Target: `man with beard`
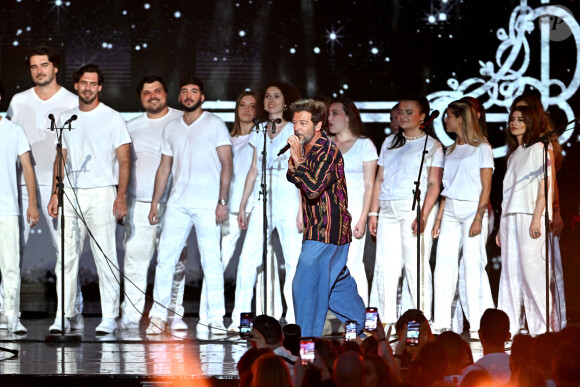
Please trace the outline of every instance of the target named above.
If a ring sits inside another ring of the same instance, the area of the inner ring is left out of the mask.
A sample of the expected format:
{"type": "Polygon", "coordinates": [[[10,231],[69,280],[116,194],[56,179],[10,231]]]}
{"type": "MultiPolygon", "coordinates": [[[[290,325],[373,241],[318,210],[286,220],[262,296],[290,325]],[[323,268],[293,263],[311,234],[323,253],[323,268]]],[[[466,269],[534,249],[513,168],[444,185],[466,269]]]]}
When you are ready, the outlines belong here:
{"type": "Polygon", "coordinates": [[[207,285],[208,324],[213,334],[226,334],[222,319],[225,312],[223,288],[223,272],[220,255],[220,224],[228,218],[228,195],[233,168],[231,142],[228,130],[223,121],[213,114],[202,110],[201,106],[204,100],[204,90],[202,81],[193,77],[186,77],[180,81],[180,91],[178,100],[184,111],[182,119],[174,120],[166,126],[163,134],[162,155],[155,179],[154,191],[149,216],[149,220],[152,225],[159,223],[159,211],[158,206],[166,187],[169,175],[173,175],[173,186],[169,194],[164,217],[157,261],[154,289],[154,302],[150,314],[150,324],[147,330],[147,334],[160,334],[164,331],[171,299],[171,286],[177,262],[193,225],[195,227],[201,262],[207,285]]]}
{"type": "MultiPolygon", "coordinates": [[[[78,97],[57,83],[57,76],[60,66],[60,59],[57,51],[48,47],[40,46],[31,49],[26,59],[26,65],[29,70],[35,86],[17,94],[11,100],[7,113],[7,118],[23,127],[31,149],[31,157],[35,170],[37,182],[37,202],[47,224],[54,251],[51,253],[56,254],[59,237],[56,230],[56,221],[52,221],[47,211],[47,205],[51,197],[53,166],[56,154],[55,141],[56,132],[50,130],[51,126],[50,113],[57,120],[62,112],[78,105],[78,97]]],[[[26,220],[26,213],[29,202],[28,192],[24,187],[25,182],[21,175],[19,187],[21,218],[20,224],[22,231],[20,240],[22,247],[26,246],[30,232],[30,225],[26,220]]],[[[84,325],[81,314],[83,305],[79,284],[77,290],[77,297],[75,307],[78,311],[77,318],[71,321],[72,329],[83,329],[84,325]]],[[[51,251],[48,246],[36,246],[37,250],[46,252],[51,251]]],[[[42,260],[47,257],[36,257],[38,267],[44,266],[42,260]]],[[[6,328],[4,319],[0,317],[0,329],[6,328]]],[[[49,258],[52,261],[54,255],[49,258]]]]}
{"type": "MultiPolygon", "coordinates": [[[[102,320],[96,329],[97,334],[111,334],[117,329],[120,289],[115,237],[116,219],[122,219],[127,213],[126,195],[130,172],[130,138],[123,116],[98,100],[104,79],[99,67],[93,64],[86,64],[73,73],[74,87],[79,97],[79,106],[61,114],[59,125],[63,125],[66,118],[76,116],[72,130],[63,131],[62,164],[56,158],[53,185],[53,193],[48,206],[49,215],[58,217],[57,172],[59,167],[64,180],[65,250],[65,295],[61,295],[60,251],[57,258],[57,289],[58,301],[57,318],[49,329],[52,334],[69,328],[70,321],[77,312],[74,307],[79,261],[87,231],[91,233],[91,248],[98,273],[102,315],[102,320]],[[65,327],[61,326],[60,312],[63,307],[65,314],[65,327]]],[[[63,226],[59,220],[59,229],[63,226]]]]}
{"type": "MultiPolygon", "coordinates": [[[[162,133],[165,126],[171,121],[182,117],[183,112],[167,106],[167,86],[160,76],[147,76],[142,79],[137,87],[137,94],[146,112],[128,122],[128,129],[132,140],[131,177],[128,192],[128,213],[124,222],[125,236],[124,240],[125,248],[124,266],[125,282],[124,290],[125,298],[121,306],[122,312],[121,329],[129,329],[138,328],[145,304],[145,295],[149,264],[153,256],[161,229],[161,223],[151,225],[147,219],[150,209],[154,186],[154,179],[151,174],[159,165],[161,158],[162,133]]],[[[183,300],[186,249],[184,249],[177,264],[174,276],[170,309],[179,315],[171,319],[171,330],[186,330],[187,326],[180,316],[183,312],[183,300]]],[[[162,219],[168,190],[166,189],[161,197],[158,216],[162,219]]]]}
{"type": "Polygon", "coordinates": [[[296,321],[301,328],[303,336],[322,336],[326,314],[330,309],[343,323],[348,320],[356,321],[360,330],[364,326],[365,310],[364,302],[358,293],[356,284],[346,265],[350,241],[352,240],[351,225],[351,215],[347,212],[348,202],[343,157],[337,145],[331,142],[328,137],[321,129],[325,114],[325,106],[312,100],[299,100],[291,105],[295,134],[287,138],[291,153],[287,175],[287,179],[299,188],[302,196],[302,209],[304,217],[303,244],[292,286],[296,321]]]}

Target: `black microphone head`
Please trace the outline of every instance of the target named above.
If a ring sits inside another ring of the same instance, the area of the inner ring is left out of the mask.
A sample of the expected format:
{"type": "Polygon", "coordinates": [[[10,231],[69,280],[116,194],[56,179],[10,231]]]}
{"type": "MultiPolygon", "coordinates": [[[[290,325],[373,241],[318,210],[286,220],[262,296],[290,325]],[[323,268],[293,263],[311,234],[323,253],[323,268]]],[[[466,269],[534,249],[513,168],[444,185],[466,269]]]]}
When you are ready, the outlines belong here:
{"type": "Polygon", "coordinates": [[[77,115],[73,114],[70,118],[70,120],[71,122],[76,120],[78,118],[77,115]]]}
{"type": "Polygon", "coordinates": [[[432,119],[436,119],[439,115],[441,113],[437,110],[434,110],[431,115],[432,119]]]}
{"type": "Polygon", "coordinates": [[[271,121],[274,123],[277,123],[278,124],[282,122],[282,119],[281,118],[277,118],[271,121]]]}
{"type": "Polygon", "coordinates": [[[48,118],[52,121],[56,120],[55,119],[53,114],[52,113],[48,115],[48,118]]]}
{"type": "Polygon", "coordinates": [[[258,118],[254,118],[252,121],[255,125],[259,125],[260,124],[260,120],[258,118]]]}

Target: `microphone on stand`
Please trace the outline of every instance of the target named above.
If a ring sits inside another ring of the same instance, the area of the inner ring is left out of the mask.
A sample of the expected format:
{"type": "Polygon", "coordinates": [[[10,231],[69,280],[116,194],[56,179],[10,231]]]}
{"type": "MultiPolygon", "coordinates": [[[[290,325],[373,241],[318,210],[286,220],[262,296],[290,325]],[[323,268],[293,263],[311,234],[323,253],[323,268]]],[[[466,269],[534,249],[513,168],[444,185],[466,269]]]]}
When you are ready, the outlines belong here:
{"type": "Polygon", "coordinates": [[[74,113],[68,120],[64,122],[63,127],[72,124],[70,123],[74,121],[78,118],[76,114],[75,116],[74,113]]]}
{"type": "Polygon", "coordinates": [[[278,124],[282,122],[281,118],[277,118],[273,120],[268,121],[272,123],[272,128],[271,132],[274,134],[277,133],[276,124],[278,124]]]}
{"type": "Polygon", "coordinates": [[[255,126],[254,127],[257,133],[260,131],[260,120],[258,118],[254,118],[252,121],[255,126]]]}
{"type": "Polygon", "coordinates": [[[50,128],[51,131],[55,130],[55,118],[53,114],[52,113],[48,115],[48,117],[51,123],[50,128]]]}
{"type": "Polygon", "coordinates": [[[430,123],[438,117],[440,113],[438,110],[434,110],[420,126],[420,129],[424,130],[425,128],[429,126],[430,123]]]}

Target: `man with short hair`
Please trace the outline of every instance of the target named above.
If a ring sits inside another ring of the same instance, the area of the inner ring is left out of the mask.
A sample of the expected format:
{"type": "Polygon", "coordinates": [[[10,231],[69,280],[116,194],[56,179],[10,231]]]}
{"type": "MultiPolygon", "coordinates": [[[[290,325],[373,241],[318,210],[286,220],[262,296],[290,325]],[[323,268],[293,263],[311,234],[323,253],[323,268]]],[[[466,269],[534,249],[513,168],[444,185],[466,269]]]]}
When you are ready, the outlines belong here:
{"type": "MultiPolygon", "coordinates": [[[[6,329],[12,333],[19,334],[25,334],[28,330],[19,322],[20,312],[20,245],[19,241],[20,235],[19,229],[18,182],[15,164],[20,161],[28,199],[25,221],[31,228],[39,222],[39,214],[37,205],[35,176],[30,155],[30,147],[22,127],[6,119],[0,118],[0,168],[0,218],[0,233],[2,237],[0,247],[0,272],[3,282],[4,297],[3,301],[6,329]]],[[[4,88],[0,82],[0,101],[4,96],[4,88]]]]}
{"type": "MultiPolygon", "coordinates": [[[[56,193],[58,168],[63,178],[64,188],[65,242],[65,295],[61,295],[61,280],[60,269],[56,271],[58,304],[56,322],[48,329],[52,333],[58,333],[69,328],[70,321],[78,312],[74,306],[79,261],[87,231],[91,232],[91,249],[98,272],[102,319],[96,330],[96,334],[111,334],[118,328],[116,320],[119,311],[120,283],[115,236],[116,222],[127,214],[126,196],[130,173],[130,139],[126,124],[122,115],[99,101],[99,94],[105,79],[97,64],[86,64],[73,73],[74,86],[79,98],[79,106],[61,114],[60,126],[67,117],[78,116],[71,130],[64,130],[62,136],[62,163],[56,158],[52,198],[48,206],[49,215],[58,217],[59,199],[56,193]],[[65,327],[61,326],[60,309],[65,311],[65,327]]],[[[57,258],[57,268],[60,268],[60,252],[57,258]]],[[[63,226],[59,220],[59,230],[63,226]]]]}
{"type": "Polygon", "coordinates": [[[480,328],[478,332],[483,349],[484,356],[472,365],[468,366],[462,371],[462,375],[466,375],[470,372],[476,370],[484,370],[488,372],[498,384],[505,384],[509,382],[511,376],[510,365],[510,357],[505,350],[505,342],[511,339],[509,318],[506,313],[499,309],[490,309],[485,310],[480,320],[480,328]]]}
{"type": "MultiPolygon", "coordinates": [[[[167,106],[167,87],[163,79],[157,76],[145,76],[137,87],[137,94],[144,109],[145,113],[129,121],[127,125],[132,140],[131,177],[128,192],[128,213],[124,223],[125,236],[124,241],[125,248],[124,267],[125,281],[124,292],[125,298],[121,306],[122,312],[121,329],[137,329],[144,310],[148,268],[156,248],[161,229],[161,223],[151,225],[148,219],[154,187],[154,178],[150,173],[158,168],[161,158],[162,133],[168,122],[182,118],[183,112],[167,106]]],[[[184,249],[176,266],[173,282],[170,310],[177,314],[171,317],[171,329],[176,330],[186,330],[188,325],[179,317],[183,315],[183,297],[185,278],[185,260],[188,252],[184,249]]],[[[166,188],[159,203],[159,218],[163,217],[168,190],[166,188]]]]}
{"type": "Polygon", "coordinates": [[[350,241],[352,240],[351,225],[351,217],[347,210],[347,193],[343,159],[340,150],[321,130],[325,114],[325,106],[312,100],[300,100],[290,105],[293,112],[294,134],[288,138],[291,153],[287,175],[287,179],[298,187],[301,193],[304,224],[302,249],[293,282],[293,292],[296,321],[301,327],[303,336],[320,336],[323,332],[324,323],[329,309],[342,321],[352,320],[357,321],[360,331],[364,326],[365,308],[363,300],[358,293],[356,284],[346,265],[350,241]]]}
{"type": "MultiPolygon", "coordinates": [[[[52,194],[53,167],[56,154],[55,142],[56,132],[50,130],[51,122],[49,115],[53,116],[56,124],[62,112],[78,106],[78,97],[57,83],[57,75],[60,68],[60,58],[58,52],[50,47],[39,46],[30,49],[25,62],[35,86],[13,96],[7,111],[6,117],[12,121],[22,126],[31,148],[30,156],[34,167],[37,184],[37,190],[36,194],[38,205],[47,225],[53,248],[53,254],[56,254],[60,237],[57,232],[56,222],[49,216],[47,206],[52,194]]],[[[23,188],[25,182],[21,175],[19,190],[21,201],[21,253],[27,244],[30,232],[30,226],[26,219],[26,212],[29,205],[29,196],[27,190],[23,188]]],[[[83,305],[82,294],[80,290],[80,284],[77,284],[77,297],[75,306],[78,310],[77,319],[71,321],[72,329],[81,329],[85,326],[81,315],[83,305]]],[[[47,255],[36,259],[47,259],[46,256],[55,257],[50,255],[48,246],[37,246],[38,251],[47,251],[47,255]]],[[[0,320],[0,330],[4,326],[0,320]]],[[[37,265],[42,266],[42,262],[38,261],[37,265]]]]}
{"type": "Polygon", "coordinates": [[[173,185],[167,202],[158,253],[154,290],[154,302],[150,314],[150,324],[146,332],[150,334],[161,334],[165,330],[171,298],[171,285],[177,261],[193,226],[195,228],[202,266],[207,286],[207,297],[209,329],[215,334],[226,334],[222,319],[225,313],[223,272],[220,254],[220,225],[228,216],[228,196],[233,167],[230,135],[224,122],[214,114],[204,111],[201,106],[205,99],[203,84],[199,78],[187,77],[180,81],[179,101],[184,111],[182,119],[172,121],[164,128],[161,161],[156,173],[154,191],[149,216],[149,220],[152,225],[160,222],[158,205],[163,195],[170,173],[173,177],[173,185]]]}
{"type": "MultiPolygon", "coordinates": [[[[254,318],[253,330],[258,332],[263,336],[266,346],[283,359],[288,367],[292,376],[294,375],[294,367],[295,363],[298,359],[298,357],[293,355],[290,351],[283,346],[284,338],[284,334],[281,326],[279,322],[276,318],[266,315],[260,315],[254,318]]],[[[254,342],[256,341],[250,340],[254,342]]]]}

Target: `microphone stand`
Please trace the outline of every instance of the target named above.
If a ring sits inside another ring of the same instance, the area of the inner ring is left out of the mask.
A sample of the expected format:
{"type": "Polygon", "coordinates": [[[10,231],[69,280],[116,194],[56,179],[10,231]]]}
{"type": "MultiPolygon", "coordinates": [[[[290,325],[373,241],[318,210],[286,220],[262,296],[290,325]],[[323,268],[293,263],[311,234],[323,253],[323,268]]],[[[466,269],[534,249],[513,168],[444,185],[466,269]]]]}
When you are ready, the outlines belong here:
{"type": "Polygon", "coordinates": [[[64,129],[71,130],[71,120],[67,120],[68,128],[65,128],[66,124],[58,128],[51,119],[51,130],[57,131],[57,154],[58,166],[56,169],[56,178],[57,182],[56,186],[58,199],[58,208],[60,209],[61,225],[60,235],[61,239],[61,263],[60,267],[61,271],[61,334],[55,334],[49,333],[45,338],[45,342],[60,345],[69,345],[76,346],[80,345],[82,338],[80,334],[74,333],[66,334],[65,323],[65,277],[64,273],[65,247],[65,226],[64,203],[64,176],[63,178],[64,161],[62,151],[62,134],[64,129]]]}
{"type": "Polygon", "coordinates": [[[548,179],[548,151],[552,136],[574,128],[567,128],[570,124],[578,122],[575,119],[558,128],[548,132],[527,144],[524,145],[524,148],[528,148],[539,142],[543,143],[543,162],[544,185],[545,207],[544,214],[545,218],[544,227],[545,249],[545,285],[546,307],[545,311],[546,327],[546,334],[550,331],[550,259],[550,249],[549,244],[550,240],[549,235],[549,209],[548,205],[551,205],[548,200],[549,196],[548,179]]]}
{"type": "MultiPolygon", "coordinates": [[[[417,229],[417,298],[416,309],[422,310],[420,301],[421,301],[421,256],[421,196],[420,185],[423,166],[424,164],[425,156],[428,152],[426,149],[429,135],[425,132],[425,139],[417,181],[414,182],[415,188],[413,191],[413,199],[412,210],[416,209],[417,229]]],[[[424,130],[425,123],[419,128],[424,130]]]]}

